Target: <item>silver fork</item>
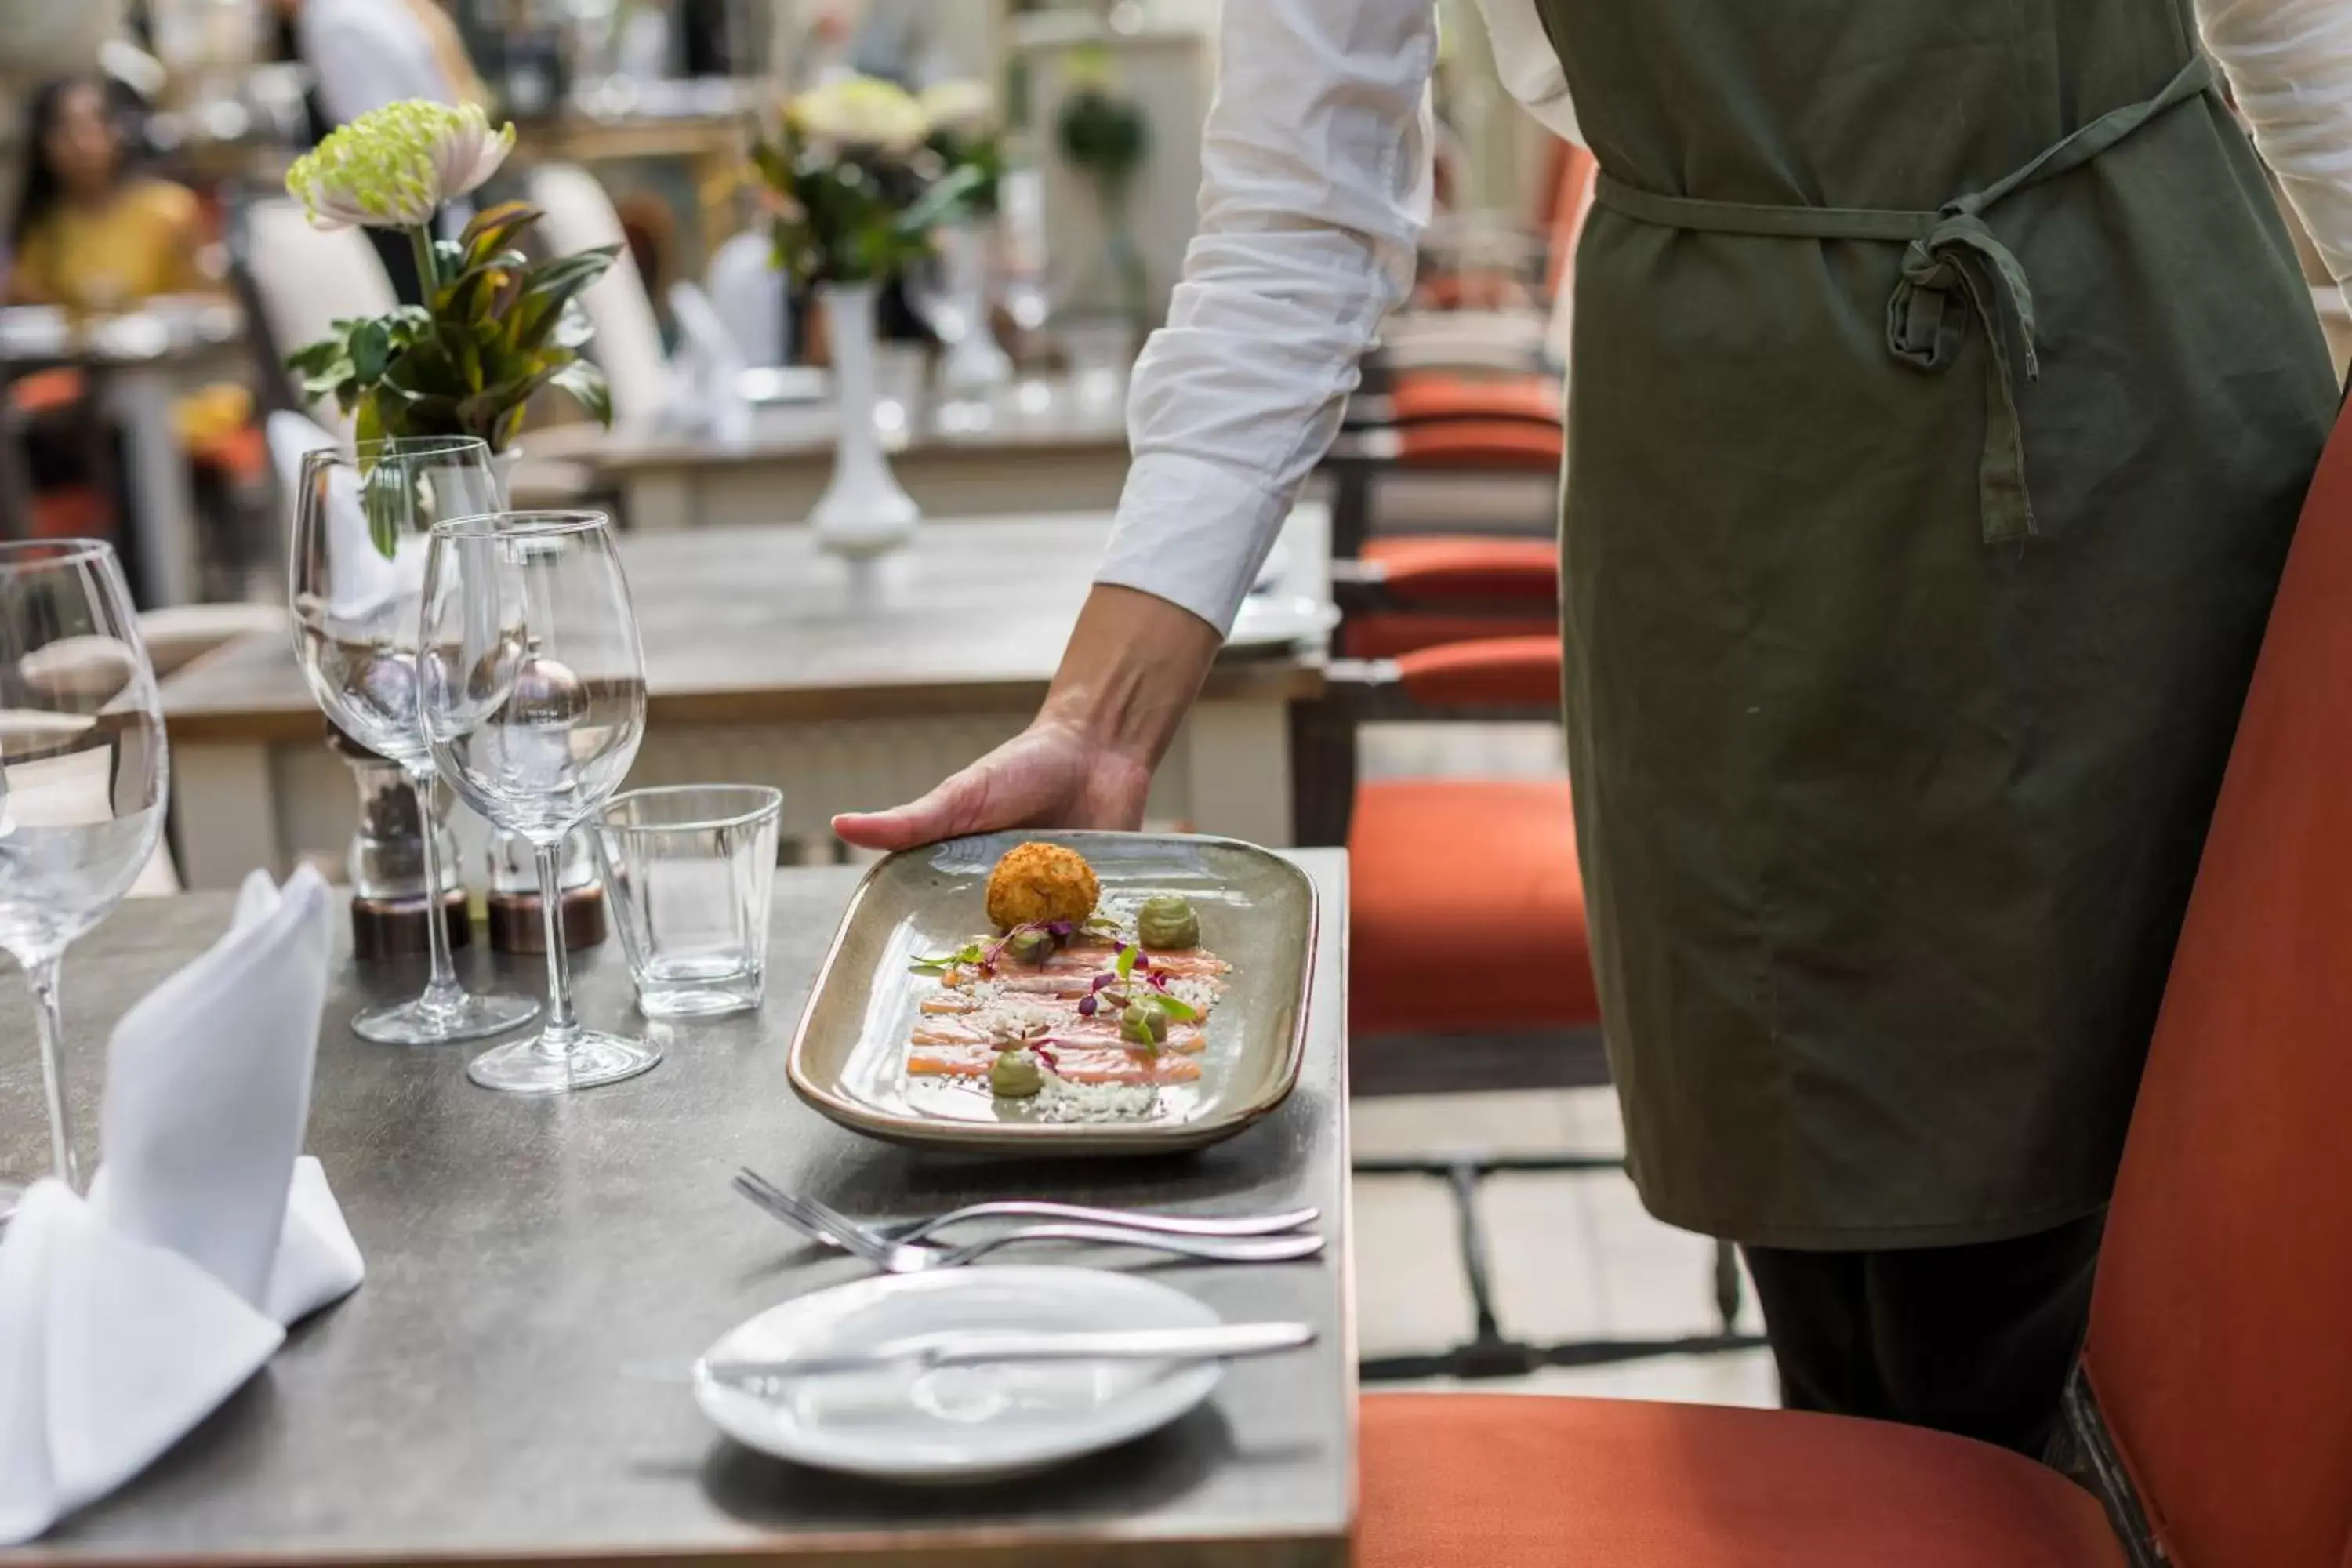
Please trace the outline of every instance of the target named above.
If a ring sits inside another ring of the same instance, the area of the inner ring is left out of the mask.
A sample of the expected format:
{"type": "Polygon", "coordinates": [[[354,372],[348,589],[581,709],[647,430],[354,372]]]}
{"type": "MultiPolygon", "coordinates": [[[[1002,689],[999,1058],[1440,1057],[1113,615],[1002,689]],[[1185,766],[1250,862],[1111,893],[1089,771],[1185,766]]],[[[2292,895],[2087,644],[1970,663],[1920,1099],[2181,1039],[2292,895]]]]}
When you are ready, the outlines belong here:
{"type": "Polygon", "coordinates": [[[1256,1263],[1288,1261],[1314,1256],[1323,1248],[1323,1237],[1313,1233],[1250,1237],[1214,1237],[1156,1234],[1110,1226],[1053,1224],[1024,1227],[960,1247],[899,1242],[871,1234],[859,1225],[830,1225],[825,1215],[839,1219],[831,1210],[814,1211],[802,1199],[743,1170],[732,1181],[736,1190],[768,1213],[816,1239],[831,1242],[892,1274],[964,1266],[1003,1247],[1022,1243],[1049,1241],[1138,1247],[1207,1261],[1256,1263]]]}
{"type": "MultiPolygon", "coordinates": [[[[1125,1211],[1043,1200],[1001,1200],[969,1205],[931,1218],[883,1225],[860,1223],[812,1197],[792,1194],[802,1208],[832,1233],[815,1239],[840,1247],[836,1233],[860,1230],[879,1243],[919,1243],[940,1231],[974,1219],[1020,1218],[1100,1225],[1171,1236],[1217,1237],[1255,1237],[1302,1230],[1317,1223],[1320,1211],[1311,1206],[1261,1215],[1201,1217],[1125,1211]]],[[[756,1173],[742,1167],[740,1177],[772,1194],[782,1191],[756,1173]]]]}

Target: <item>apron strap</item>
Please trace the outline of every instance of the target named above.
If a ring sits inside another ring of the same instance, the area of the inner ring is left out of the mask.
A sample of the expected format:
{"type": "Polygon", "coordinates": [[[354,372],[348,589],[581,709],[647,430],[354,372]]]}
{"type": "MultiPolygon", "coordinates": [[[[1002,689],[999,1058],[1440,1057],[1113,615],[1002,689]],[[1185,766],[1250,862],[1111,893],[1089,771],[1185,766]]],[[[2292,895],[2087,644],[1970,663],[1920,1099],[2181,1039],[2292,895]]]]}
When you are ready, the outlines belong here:
{"type": "Polygon", "coordinates": [[[1604,169],[1596,179],[1595,202],[1636,221],[1679,229],[1778,238],[1841,239],[1904,244],[1902,270],[1887,309],[1886,342],[1895,358],[1923,372],[1940,373],[1957,360],[1971,313],[1985,323],[1989,350],[1986,377],[1986,434],[1979,473],[1983,536],[1988,543],[2024,539],[2038,531],[2026,483],[2022,427],[2017,403],[2018,365],[2029,384],[2040,374],[2032,292],[2022,264],[1984,220],[1985,212],[2008,196],[2085,165],[2167,110],[2215,89],[2221,80],[2210,58],[2199,52],[2156,97],[2102,114],[2000,180],[1931,212],[1719,202],[1664,195],[1624,184],[1604,169]]]}

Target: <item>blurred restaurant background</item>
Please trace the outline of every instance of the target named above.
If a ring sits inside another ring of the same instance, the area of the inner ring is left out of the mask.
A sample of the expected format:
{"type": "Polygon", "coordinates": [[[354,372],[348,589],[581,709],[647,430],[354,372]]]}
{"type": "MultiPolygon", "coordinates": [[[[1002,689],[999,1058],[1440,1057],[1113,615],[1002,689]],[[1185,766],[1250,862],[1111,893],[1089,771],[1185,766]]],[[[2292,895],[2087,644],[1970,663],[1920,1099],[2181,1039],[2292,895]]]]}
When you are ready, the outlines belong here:
{"type": "MultiPolygon", "coordinates": [[[[415,261],[387,230],[317,232],[285,190],[288,169],[332,126],[401,97],[478,101],[516,129],[516,150],[473,203],[530,202],[541,258],[618,244],[616,263],[580,295],[612,405],[609,428],[551,386],[534,397],[509,449],[512,503],[606,510],[631,542],[654,711],[633,784],[730,778],[784,789],[784,860],[847,858],[824,828],[832,812],[895,802],[1013,734],[1042,692],[1124,479],[1127,369],[1181,275],[1199,182],[1199,132],[1215,85],[1213,0],[0,0],[0,525],[11,538],[106,538],[123,557],[163,687],[173,762],[172,839],[145,889],[231,887],[249,868],[318,863],[342,879],[372,784],[328,741],[285,646],[289,510],[302,454],[352,434],[346,412],[307,393],[287,357],[346,321],[417,297],[415,261]],[[870,604],[800,538],[844,444],[834,327],[778,268],[753,150],[787,97],[851,75],[985,92],[1002,163],[993,202],[878,301],[871,433],[925,521],[908,556],[931,587],[870,604]]],[[[1574,243],[1592,169],[1511,103],[1470,0],[1445,0],[1437,205],[1412,304],[1388,326],[1345,424],[1153,796],[1153,825],[1350,849],[1360,1349],[1391,1380],[1539,1372],[1516,1384],[1771,1405],[1772,1373],[1732,1254],[1647,1220],[1615,1163],[1619,1135],[1590,1004],[1547,982],[1584,942],[1559,735],[1553,539],[1574,243]]],[[[2306,246],[2307,270],[2342,363],[2352,329],[2306,246]]]]}

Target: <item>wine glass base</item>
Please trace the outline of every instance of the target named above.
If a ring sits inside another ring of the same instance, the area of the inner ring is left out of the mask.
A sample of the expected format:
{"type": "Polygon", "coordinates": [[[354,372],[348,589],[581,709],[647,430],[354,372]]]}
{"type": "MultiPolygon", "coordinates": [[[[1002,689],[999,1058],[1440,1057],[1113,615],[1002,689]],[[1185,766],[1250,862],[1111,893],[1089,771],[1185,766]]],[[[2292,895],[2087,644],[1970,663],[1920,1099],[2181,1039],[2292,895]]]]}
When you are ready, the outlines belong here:
{"type": "Polygon", "coordinates": [[[429,1004],[423,998],[363,1012],[352,1021],[352,1030],[362,1039],[384,1045],[437,1045],[481,1038],[519,1028],[535,1019],[541,1009],[537,999],[520,995],[495,994],[484,995],[467,994],[450,1004],[429,1004]]]}
{"type": "Polygon", "coordinates": [[[497,1091],[520,1094],[555,1094],[614,1083],[646,1072],[662,1059],[660,1051],[644,1040],[582,1030],[572,1037],[570,1050],[558,1054],[541,1036],[499,1046],[472,1059],[467,1076],[476,1085],[497,1091]]]}
{"type": "Polygon", "coordinates": [[[11,1184],[0,1182],[0,1228],[5,1228],[13,1217],[23,1195],[23,1189],[11,1184]]]}

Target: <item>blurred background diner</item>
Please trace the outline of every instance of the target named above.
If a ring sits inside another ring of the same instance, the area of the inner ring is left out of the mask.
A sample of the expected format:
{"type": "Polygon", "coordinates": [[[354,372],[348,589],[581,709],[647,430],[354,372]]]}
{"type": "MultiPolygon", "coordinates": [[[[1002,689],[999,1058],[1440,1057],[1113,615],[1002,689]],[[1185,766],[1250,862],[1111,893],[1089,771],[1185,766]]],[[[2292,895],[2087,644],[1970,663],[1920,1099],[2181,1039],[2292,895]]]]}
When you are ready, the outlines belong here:
{"type": "MultiPolygon", "coordinates": [[[[1052,672],[1125,479],[1128,368],[1177,283],[1193,228],[1219,0],[0,0],[0,536],[112,542],[146,628],[173,758],[171,832],[152,885],[202,889],[315,863],[341,880],[374,829],[370,779],[328,741],[287,648],[288,559],[303,455],[385,429],[403,405],[368,394],[386,347],[352,326],[434,306],[446,256],[543,284],[569,326],[508,352],[515,373],[472,399],[511,505],[605,511],[621,537],[647,647],[650,728],[631,784],[729,779],[782,789],[782,859],[850,859],[824,828],[833,813],[908,798],[1019,729],[1052,672]],[[918,254],[869,294],[786,256],[814,197],[787,103],[863,111],[839,90],[880,81],[920,115],[897,158],[963,177],[953,218],[911,231],[918,254]],[[287,179],[337,129],[413,100],[482,110],[515,142],[485,181],[439,206],[423,240],[396,225],[318,228],[287,179]]],[[[1370,1375],[1397,1382],[1518,1374],[1545,1385],[1769,1405],[1777,1391],[1732,1251],[1649,1221],[1623,1177],[1591,989],[1552,982],[1585,942],[1560,734],[1554,547],[1571,273],[1593,165],[1516,108],[1471,0],[1444,0],[1436,201],[1412,303],[1385,327],[1339,437],[1238,622],[1232,648],[1154,790],[1153,825],[1350,850],[1359,1332],[1370,1375]]],[[[2343,368],[2352,324],[2307,247],[2306,269],[2343,368]]],[[[469,866],[499,852],[462,810],[456,834],[469,866]]]]}

